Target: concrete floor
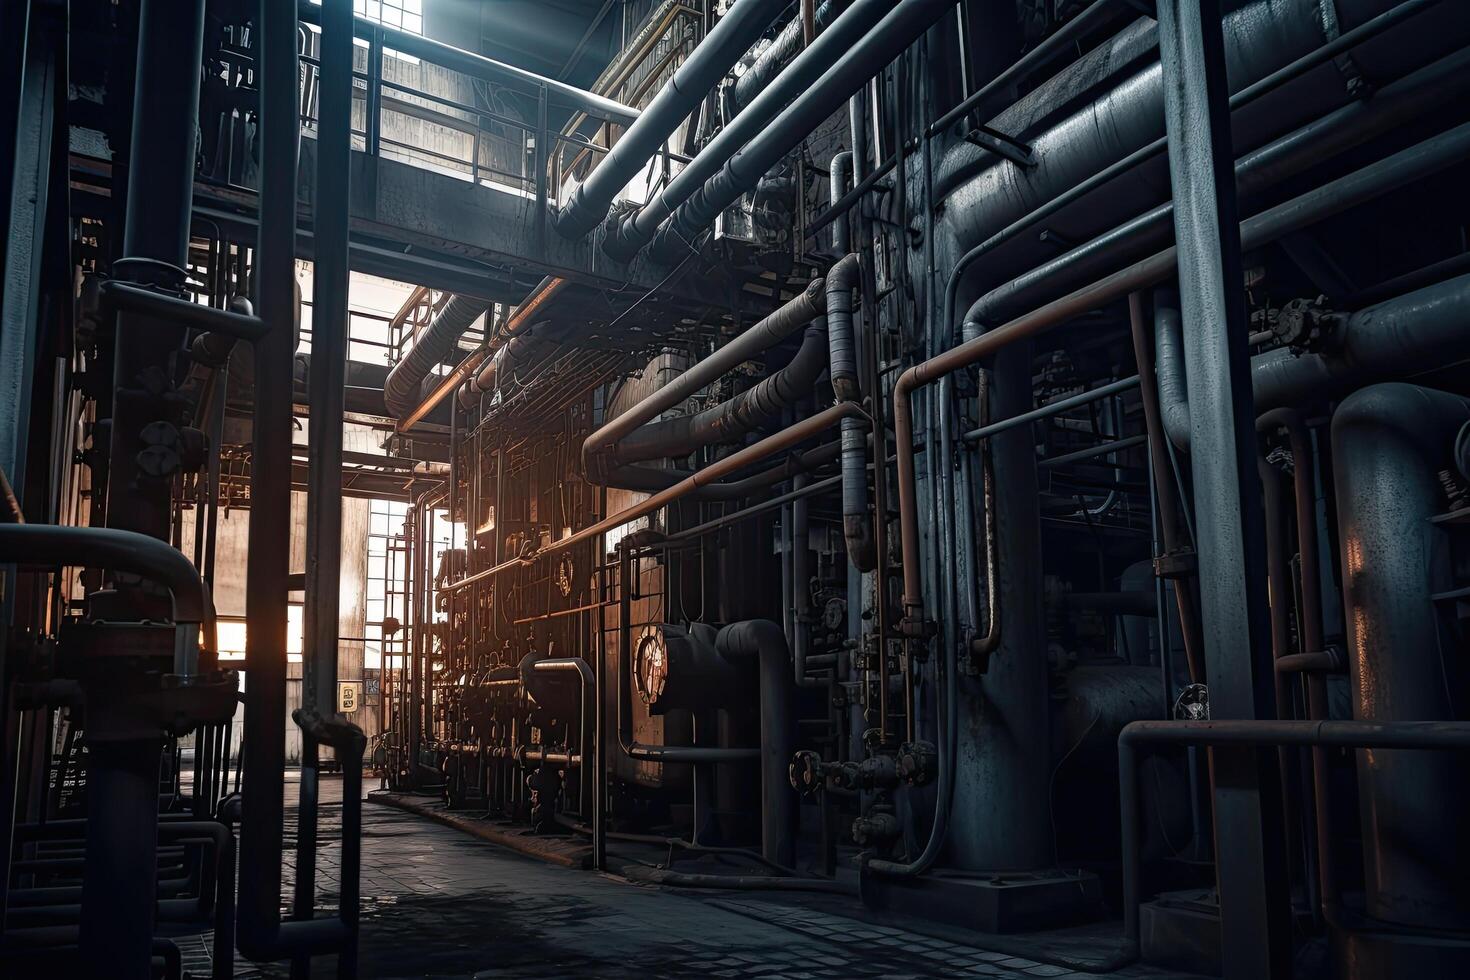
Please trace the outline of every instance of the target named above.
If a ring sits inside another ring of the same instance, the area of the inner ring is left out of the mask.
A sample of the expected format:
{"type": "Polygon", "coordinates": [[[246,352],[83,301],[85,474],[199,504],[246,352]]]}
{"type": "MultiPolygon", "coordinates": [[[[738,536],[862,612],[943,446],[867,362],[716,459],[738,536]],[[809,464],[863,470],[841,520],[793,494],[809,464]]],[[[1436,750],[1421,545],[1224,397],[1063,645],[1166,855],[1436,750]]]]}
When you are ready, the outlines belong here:
{"type": "MultiPolygon", "coordinates": [[[[975,948],[954,932],[940,939],[870,920],[852,899],[789,893],[689,892],[646,886],[528,858],[415,815],[372,802],[365,805],[362,883],[361,976],[376,978],[663,978],[686,977],[748,978],[1087,977],[1096,975],[975,948]]],[[[323,825],[320,867],[321,908],[334,907],[338,865],[337,812],[329,806],[323,825]]],[[[209,934],[180,939],[187,971],[208,976],[209,934]]],[[[287,964],[260,966],[237,960],[238,977],[286,977],[287,964]]],[[[1133,967],[1107,977],[1163,977],[1171,974],[1133,967]]],[[[315,963],[314,976],[335,976],[335,964],[326,956],[315,963]]],[[[294,806],[288,806],[286,841],[289,856],[294,840],[294,806]]],[[[340,795],[340,780],[326,779],[322,795],[330,800],[340,795]]],[[[288,782],[288,800],[295,802],[295,784],[288,782]]],[[[287,866],[285,894],[289,899],[291,868],[287,866]]]]}

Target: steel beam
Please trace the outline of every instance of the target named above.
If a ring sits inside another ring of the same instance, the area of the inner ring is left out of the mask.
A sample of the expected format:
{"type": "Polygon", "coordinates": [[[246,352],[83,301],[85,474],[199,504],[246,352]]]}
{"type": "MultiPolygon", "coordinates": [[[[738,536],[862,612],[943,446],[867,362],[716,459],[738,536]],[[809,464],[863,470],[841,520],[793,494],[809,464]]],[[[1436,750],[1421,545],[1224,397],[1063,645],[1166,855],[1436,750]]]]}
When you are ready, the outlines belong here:
{"type": "MultiPolygon", "coordinates": [[[[1207,678],[1212,718],[1265,719],[1274,716],[1264,544],[1264,516],[1257,470],[1246,317],[1222,18],[1219,0],[1159,0],[1159,38],[1190,401],[1196,512],[1207,678]]],[[[1212,751],[1217,885],[1220,893],[1222,962],[1225,978],[1289,976],[1291,947],[1287,888],[1280,836],[1280,801],[1268,754],[1253,750],[1212,751]]]]}

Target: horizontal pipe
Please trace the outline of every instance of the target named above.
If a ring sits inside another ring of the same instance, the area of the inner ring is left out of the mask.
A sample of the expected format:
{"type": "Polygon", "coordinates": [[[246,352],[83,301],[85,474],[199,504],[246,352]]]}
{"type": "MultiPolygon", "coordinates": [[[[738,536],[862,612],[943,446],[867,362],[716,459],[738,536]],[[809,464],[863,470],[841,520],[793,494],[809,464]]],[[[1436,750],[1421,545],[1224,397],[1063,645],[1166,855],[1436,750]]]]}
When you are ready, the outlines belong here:
{"type": "Polygon", "coordinates": [[[650,514],[675,501],[740,469],[798,444],[823,432],[850,416],[870,418],[856,403],[840,403],[736,452],[694,473],[674,486],[536,551],[532,551],[446,585],[441,591],[457,591],[481,581],[490,580],[508,570],[561,551],[650,514]]]}
{"type": "Polygon", "coordinates": [[[114,280],[102,283],[100,290],[103,301],[115,309],[152,317],[196,329],[254,342],[263,336],[268,328],[259,317],[217,308],[193,302],[182,297],[158,292],[124,282],[114,280]]]}
{"type": "Polygon", "coordinates": [[[1139,385],[1140,379],[1137,374],[1039,407],[1031,411],[979,427],[963,434],[962,439],[969,441],[980,441],[1022,425],[1059,414],[1106,397],[1129,390],[1139,385]]]}
{"type": "Polygon", "coordinates": [[[1316,746],[1361,749],[1470,750],[1470,722],[1432,721],[1373,722],[1351,721],[1261,720],[1185,721],[1141,720],[1126,725],[1118,737],[1119,773],[1123,831],[1124,938],[1129,950],[1137,952],[1140,935],[1140,810],[1137,756],[1141,747],[1150,744],[1182,744],[1218,747],[1316,746]]]}

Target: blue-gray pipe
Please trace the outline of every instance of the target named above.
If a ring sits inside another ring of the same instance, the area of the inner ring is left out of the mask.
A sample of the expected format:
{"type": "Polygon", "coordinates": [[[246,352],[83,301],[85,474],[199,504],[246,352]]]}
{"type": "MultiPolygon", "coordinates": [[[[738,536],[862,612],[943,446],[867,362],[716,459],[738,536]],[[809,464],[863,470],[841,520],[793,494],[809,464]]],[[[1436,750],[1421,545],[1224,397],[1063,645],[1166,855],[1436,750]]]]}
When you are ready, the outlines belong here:
{"type": "Polygon", "coordinates": [[[617,194],[641,171],[648,161],[742,55],[746,53],[790,0],[738,0],[708,33],[661,90],[556,215],[555,227],[563,236],[576,240],[591,231],[606,215],[617,194]]]}
{"type": "MultiPolygon", "coordinates": [[[[853,153],[850,149],[839,152],[832,157],[830,164],[830,201],[833,205],[842,198],[851,183],[853,166],[853,153]]],[[[843,254],[851,250],[851,242],[848,210],[843,212],[832,221],[832,248],[835,253],[843,254]]]]}
{"type": "MultiPolygon", "coordinates": [[[[746,192],[817,126],[952,7],[952,0],[900,0],[878,25],[853,46],[814,84],[764,127],[760,133],[730,158],[718,174],[712,177],[677,210],[655,237],[652,256],[661,262],[683,253],[685,241],[690,241],[746,192]]],[[[838,27],[836,23],[827,33],[831,35],[838,27]]]]}
{"type": "MultiPolygon", "coordinates": [[[[1322,350],[1300,355],[1285,347],[1253,357],[1251,371],[1256,411],[1261,413],[1307,399],[1339,396],[1365,384],[1440,369],[1470,358],[1470,274],[1435,284],[1359,311],[1341,319],[1325,340],[1322,350]]],[[[1189,449],[1189,406],[1185,392],[1180,318],[1167,293],[1156,297],[1155,333],[1161,414],[1169,439],[1179,450],[1189,449]]]]}
{"type": "MultiPolygon", "coordinates": [[[[1396,382],[1368,387],[1346,398],[1333,416],[1331,431],[1344,599],[1355,722],[1424,722],[1455,717],[1458,707],[1440,660],[1451,652],[1444,646],[1431,595],[1453,585],[1453,571],[1430,518],[1444,508],[1438,474],[1447,464],[1456,431],[1470,419],[1470,398],[1396,382]]],[[[1441,802],[1461,798],[1470,768],[1463,753],[1379,751],[1357,754],[1367,912],[1375,918],[1417,928],[1460,929],[1470,913],[1470,895],[1462,886],[1470,861],[1459,808],[1441,802]]]]}
{"type": "MultiPolygon", "coordinates": [[[[714,177],[741,148],[767,131],[772,119],[785,107],[808,91],[850,49],[865,36],[892,6],[891,0],[858,0],[762,90],[693,160],[642,208],[625,216],[602,244],[607,254],[622,261],[632,257],[653,239],[661,224],[714,177]]],[[[810,126],[793,134],[798,141],[810,130],[810,126]]],[[[754,176],[758,180],[769,167],[754,176]]]]}

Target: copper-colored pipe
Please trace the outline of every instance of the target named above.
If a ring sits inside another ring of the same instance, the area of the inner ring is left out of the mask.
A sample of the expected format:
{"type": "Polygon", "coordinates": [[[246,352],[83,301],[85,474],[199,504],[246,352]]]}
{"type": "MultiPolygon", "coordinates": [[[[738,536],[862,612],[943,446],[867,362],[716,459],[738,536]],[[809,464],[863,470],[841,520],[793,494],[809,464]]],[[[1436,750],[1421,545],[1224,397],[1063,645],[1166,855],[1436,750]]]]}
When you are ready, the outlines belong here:
{"type": "Polygon", "coordinates": [[[551,543],[538,551],[529,551],[445,586],[439,591],[455,591],[481,581],[494,578],[505,571],[561,551],[650,514],[700,488],[826,431],[846,417],[860,417],[872,422],[867,413],[855,402],[842,402],[738,451],[692,474],[678,483],[567,537],[551,543]]]}

